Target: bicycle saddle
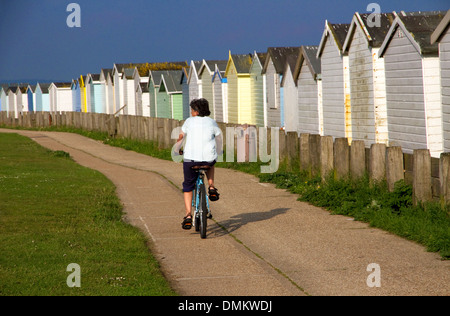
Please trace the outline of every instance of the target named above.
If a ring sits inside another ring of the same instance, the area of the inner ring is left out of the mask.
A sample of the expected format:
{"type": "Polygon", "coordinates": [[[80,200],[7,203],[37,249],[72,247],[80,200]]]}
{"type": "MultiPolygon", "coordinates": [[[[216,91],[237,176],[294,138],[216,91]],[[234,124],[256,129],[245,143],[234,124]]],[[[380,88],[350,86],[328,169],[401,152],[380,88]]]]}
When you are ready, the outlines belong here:
{"type": "Polygon", "coordinates": [[[207,170],[211,169],[211,166],[205,165],[200,165],[198,166],[194,166],[190,168],[193,170],[207,170]]]}

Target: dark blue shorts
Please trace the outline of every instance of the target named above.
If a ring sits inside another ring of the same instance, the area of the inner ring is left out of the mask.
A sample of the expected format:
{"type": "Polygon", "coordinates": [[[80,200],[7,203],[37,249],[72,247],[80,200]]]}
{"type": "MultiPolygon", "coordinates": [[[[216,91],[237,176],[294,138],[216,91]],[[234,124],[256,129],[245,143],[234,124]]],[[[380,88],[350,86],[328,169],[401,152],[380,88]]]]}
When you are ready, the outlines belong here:
{"type": "Polygon", "coordinates": [[[215,160],[212,162],[204,162],[188,161],[184,161],[183,164],[184,179],[183,186],[183,192],[190,192],[194,190],[196,181],[197,179],[197,172],[191,169],[194,165],[195,166],[203,165],[214,166],[216,162],[215,160]]]}

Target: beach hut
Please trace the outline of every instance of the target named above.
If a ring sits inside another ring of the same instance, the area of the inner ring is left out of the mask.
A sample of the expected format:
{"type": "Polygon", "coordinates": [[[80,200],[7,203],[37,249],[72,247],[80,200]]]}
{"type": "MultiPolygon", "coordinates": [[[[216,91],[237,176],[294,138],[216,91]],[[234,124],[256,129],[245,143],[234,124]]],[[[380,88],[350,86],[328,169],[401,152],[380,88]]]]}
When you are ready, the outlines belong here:
{"type": "Polygon", "coordinates": [[[87,112],[92,113],[105,113],[105,104],[104,89],[101,83],[100,78],[100,74],[92,74],[88,73],[86,81],[86,92],[87,108],[87,112]]]}
{"type": "MultiPolygon", "coordinates": [[[[86,113],[87,111],[87,103],[86,84],[87,76],[79,75],[81,76],[77,79],[78,83],[77,89],[78,89],[80,96],[81,112],[86,113]]],[[[50,86],[49,84],[49,86],[48,89],[50,86]]]]}
{"type": "Polygon", "coordinates": [[[450,152],[450,26],[450,10],[449,10],[431,36],[431,44],[438,43],[439,47],[440,70],[441,80],[441,94],[443,118],[443,127],[444,149],[445,152],[450,152]]]}
{"type": "Polygon", "coordinates": [[[160,72],[161,78],[159,87],[157,93],[157,102],[156,107],[157,117],[164,118],[170,118],[179,120],[183,120],[183,110],[182,89],[181,82],[182,70],[166,70],[160,72]]]}
{"type": "Polygon", "coordinates": [[[226,65],[225,68],[220,68],[216,63],[215,68],[212,80],[213,90],[213,104],[214,108],[215,118],[217,122],[228,122],[228,118],[227,114],[228,112],[228,92],[227,79],[225,76],[226,65]]]}
{"type": "Polygon", "coordinates": [[[148,83],[144,82],[142,82],[138,85],[136,93],[136,115],[148,117],[150,116],[150,112],[149,97],[148,83]]]}
{"type": "Polygon", "coordinates": [[[188,79],[189,75],[189,71],[190,67],[183,67],[182,70],[182,75],[180,81],[182,87],[183,101],[183,118],[184,120],[190,117],[190,107],[189,88],[188,79]]]}
{"type": "Polygon", "coordinates": [[[135,108],[134,115],[142,116],[145,111],[145,113],[149,112],[149,108],[144,110],[143,106],[145,101],[141,98],[145,98],[146,105],[149,101],[148,91],[149,69],[149,63],[145,64],[137,65],[134,69],[132,77],[133,82],[133,86],[135,90],[135,108]],[[141,84],[147,86],[143,89],[141,86],[141,84]]]}
{"type": "Polygon", "coordinates": [[[212,79],[217,65],[219,69],[226,69],[227,60],[203,60],[202,65],[199,70],[198,75],[199,78],[202,83],[202,97],[208,100],[210,106],[211,118],[216,119],[215,114],[214,98],[213,81],[212,79]]]}
{"type": "MultiPolygon", "coordinates": [[[[187,62],[156,62],[152,63],[148,63],[136,65],[134,71],[133,76],[135,91],[137,91],[140,83],[146,83],[148,87],[150,72],[151,71],[178,70],[176,71],[182,70],[182,68],[187,66],[187,62]]],[[[140,113],[143,111],[139,108],[138,112],[140,113]]]]}
{"type": "Polygon", "coordinates": [[[87,76],[80,75],[79,82],[80,95],[81,103],[81,111],[85,113],[87,112],[87,101],[86,84],[87,76]]]}
{"type": "Polygon", "coordinates": [[[121,110],[122,114],[135,114],[135,91],[136,91],[133,80],[133,74],[136,67],[145,63],[128,63],[122,64],[116,63],[113,67],[112,73],[114,90],[114,108],[116,112],[121,110]],[[128,81],[130,83],[128,86],[128,81]]]}
{"type": "Polygon", "coordinates": [[[16,118],[18,118],[18,115],[24,112],[28,112],[28,99],[27,90],[28,84],[19,84],[17,89],[16,92],[16,108],[15,110],[16,114],[16,118]]]}
{"type": "Polygon", "coordinates": [[[351,103],[351,118],[352,140],[364,140],[367,148],[374,143],[388,144],[386,96],[385,81],[384,60],[378,57],[379,49],[385,38],[395,17],[393,13],[381,13],[377,15],[378,23],[373,25],[371,14],[361,14],[356,12],[353,17],[343,48],[344,55],[348,55],[349,63],[351,103]]]}
{"type": "Polygon", "coordinates": [[[150,70],[149,73],[148,89],[149,91],[149,98],[150,116],[153,117],[159,117],[157,111],[157,95],[161,81],[161,75],[162,75],[161,71],[154,70],[150,70]]]}
{"type": "Polygon", "coordinates": [[[0,113],[2,110],[2,103],[5,104],[3,100],[3,85],[0,85],[0,113]]]}
{"type": "Polygon", "coordinates": [[[267,53],[258,53],[255,51],[252,57],[252,62],[250,70],[251,92],[251,111],[254,116],[254,121],[257,126],[267,126],[267,116],[265,102],[266,102],[265,93],[265,76],[261,73],[266,59],[267,53]]]}
{"type": "Polygon", "coordinates": [[[81,94],[80,90],[79,81],[78,79],[73,79],[71,84],[72,98],[73,111],[76,112],[81,112],[81,94]]]}
{"type": "Polygon", "coordinates": [[[123,97],[123,104],[127,105],[124,109],[124,114],[131,115],[136,115],[136,106],[135,93],[136,89],[133,76],[136,67],[131,68],[124,68],[122,75],[123,89],[121,92],[123,97]]]}
{"type": "Polygon", "coordinates": [[[36,111],[45,112],[49,112],[50,110],[50,101],[49,90],[50,84],[48,83],[37,83],[36,92],[36,111]]]}
{"type": "Polygon", "coordinates": [[[104,98],[104,113],[109,114],[114,114],[115,111],[114,106],[114,91],[112,75],[112,69],[101,69],[100,74],[100,83],[102,87],[104,98]]]}
{"type": "Polygon", "coordinates": [[[322,95],[321,62],[317,57],[318,46],[301,46],[300,53],[297,60],[293,77],[297,87],[298,104],[297,115],[298,121],[296,131],[300,133],[317,134],[324,135],[323,130],[323,118],[322,95]]]}
{"type": "Polygon", "coordinates": [[[128,63],[122,64],[116,63],[113,67],[112,73],[114,90],[114,102],[115,100],[114,108],[116,112],[121,110],[122,114],[135,114],[135,88],[133,82],[128,86],[128,81],[133,80],[133,74],[136,66],[143,63],[128,63]]]}
{"type": "Polygon", "coordinates": [[[440,71],[438,51],[438,43],[431,44],[430,36],[444,16],[446,12],[414,12],[410,13],[400,12],[396,17],[379,50],[379,56],[384,58],[385,65],[389,144],[401,146],[405,153],[411,153],[415,149],[429,149],[432,157],[438,157],[443,149],[443,133],[440,71]]]}
{"type": "Polygon", "coordinates": [[[189,88],[189,101],[192,101],[194,99],[203,97],[202,96],[202,84],[201,80],[198,75],[199,70],[202,65],[203,61],[195,61],[191,60],[190,65],[188,79],[187,84],[188,82],[189,88]]]}
{"type": "Polygon", "coordinates": [[[293,54],[298,55],[299,51],[299,47],[269,47],[267,50],[267,54],[262,73],[266,78],[266,99],[267,125],[270,127],[284,127],[284,92],[281,83],[282,77],[285,70],[287,56],[293,54]]]}
{"type": "Polygon", "coordinates": [[[35,95],[37,85],[28,85],[26,92],[27,94],[28,112],[34,112],[35,108],[36,100],[36,93],[35,95]]]}
{"type": "Polygon", "coordinates": [[[18,90],[18,86],[16,85],[13,85],[9,86],[6,93],[7,93],[8,97],[8,105],[7,107],[8,117],[11,117],[18,118],[18,116],[16,116],[16,105],[17,101],[16,92],[18,90]]]}
{"type": "Polygon", "coordinates": [[[342,49],[350,24],[332,24],[326,20],[324,30],[318,50],[317,56],[321,61],[322,83],[323,117],[324,135],[329,135],[335,137],[347,137],[348,141],[351,142],[351,113],[349,73],[348,56],[344,55],[342,49]]]}
{"type": "Polygon", "coordinates": [[[6,111],[7,113],[8,105],[8,94],[7,94],[9,86],[8,84],[4,84],[0,85],[0,103],[1,107],[0,111],[6,111]]]}
{"type": "Polygon", "coordinates": [[[73,110],[72,97],[71,82],[52,82],[49,87],[50,105],[50,112],[54,113],[55,112],[69,112],[73,110]]]}
{"type": "Polygon", "coordinates": [[[256,124],[252,118],[251,107],[251,94],[250,73],[250,69],[252,61],[252,54],[231,54],[231,50],[229,53],[229,57],[225,73],[225,77],[227,78],[228,86],[228,123],[239,124],[256,124]]]}
{"type": "Polygon", "coordinates": [[[284,71],[281,77],[281,81],[280,86],[283,90],[284,98],[284,110],[279,112],[284,114],[281,122],[284,122],[284,128],[286,132],[297,131],[299,118],[298,115],[298,91],[296,83],[294,79],[294,75],[296,64],[299,54],[294,53],[287,56],[286,55],[284,71]]]}
{"type": "Polygon", "coordinates": [[[122,74],[123,70],[123,64],[114,64],[112,73],[114,94],[114,106],[115,112],[122,111],[122,115],[124,113],[123,110],[121,110],[124,105],[123,102],[123,98],[121,92],[123,88],[122,74]]]}

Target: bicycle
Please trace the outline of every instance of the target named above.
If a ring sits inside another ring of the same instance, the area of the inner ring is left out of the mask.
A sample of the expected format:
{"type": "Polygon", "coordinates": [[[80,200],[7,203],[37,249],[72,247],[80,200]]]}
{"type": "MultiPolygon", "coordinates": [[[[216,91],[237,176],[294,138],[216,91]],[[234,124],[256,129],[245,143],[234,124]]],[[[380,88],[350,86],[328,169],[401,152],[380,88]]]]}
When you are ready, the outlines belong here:
{"type": "Polygon", "coordinates": [[[205,172],[211,168],[211,166],[195,166],[191,168],[197,172],[198,172],[198,175],[193,193],[192,205],[194,214],[192,218],[193,218],[193,223],[196,231],[200,233],[201,238],[204,239],[208,236],[206,234],[207,230],[207,219],[211,217],[211,213],[209,203],[209,199],[206,193],[206,188],[204,179],[206,175],[205,172]]]}

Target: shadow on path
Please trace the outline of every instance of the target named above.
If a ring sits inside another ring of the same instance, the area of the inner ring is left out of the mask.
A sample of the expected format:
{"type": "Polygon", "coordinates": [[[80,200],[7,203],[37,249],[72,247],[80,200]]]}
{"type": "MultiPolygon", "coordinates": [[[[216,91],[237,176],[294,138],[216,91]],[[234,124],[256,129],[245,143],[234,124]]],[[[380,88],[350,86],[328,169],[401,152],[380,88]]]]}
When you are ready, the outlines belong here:
{"type": "Polygon", "coordinates": [[[278,215],[286,213],[290,208],[277,208],[269,211],[261,212],[244,213],[232,216],[232,217],[226,220],[218,222],[218,226],[211,224],[209,232],[213,235],[219,237],[233,232],[237,230],[241,227],[249,223],[251,223],[268,220],[278,215]]]}

